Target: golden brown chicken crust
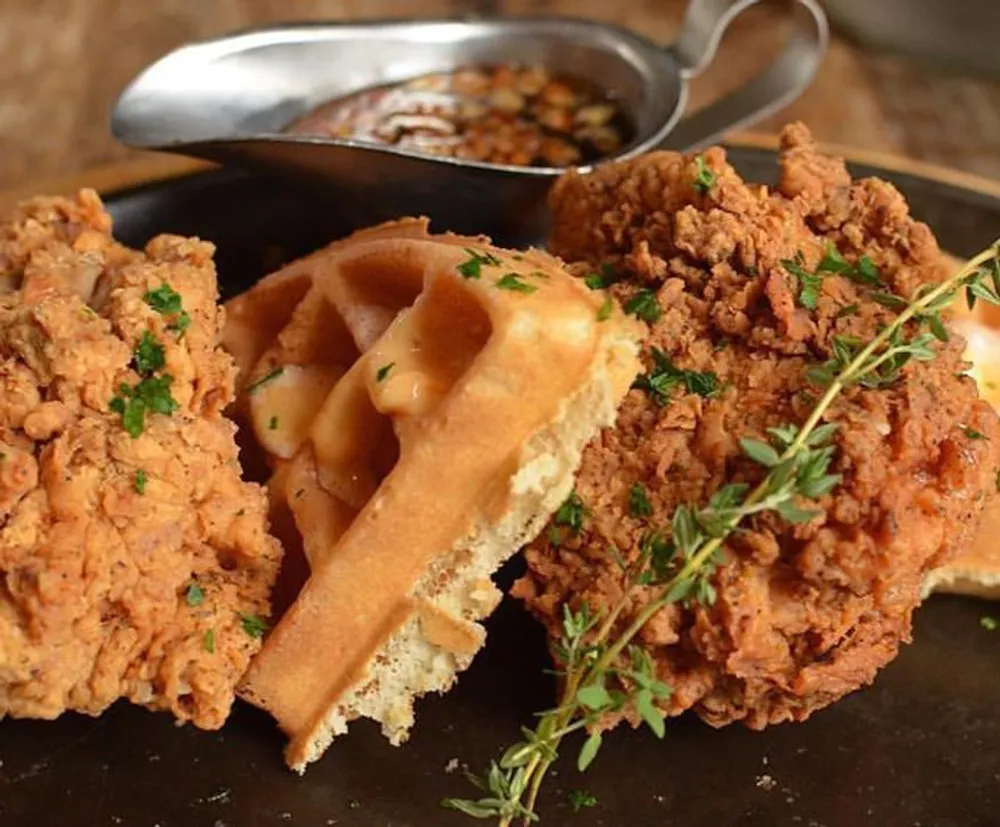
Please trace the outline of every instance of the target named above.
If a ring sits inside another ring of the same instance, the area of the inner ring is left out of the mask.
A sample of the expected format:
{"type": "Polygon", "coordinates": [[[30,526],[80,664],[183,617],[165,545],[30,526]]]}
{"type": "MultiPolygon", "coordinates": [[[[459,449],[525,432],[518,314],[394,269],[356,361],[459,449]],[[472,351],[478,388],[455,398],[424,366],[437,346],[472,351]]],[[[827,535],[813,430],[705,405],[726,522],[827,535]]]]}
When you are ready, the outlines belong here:
{"type": "MultiPolygon", "coordinates": [[[[602,167],[592,175],[567,174],[553,190],[553,250],[587,270],[609,261],[627,276],[612,292],[624,302],[642,286],[656,289],[664,316],[651,326],[646,345],[659,347],[680,368],[715,372],[724,390],[711,400],[679,391],[661,408],[642,390],[630,391],[614,429],[606,431],[586,451],[576,490],[590,512],[580,535],[536,542],[527,552],[529,571],[514,590],[557,636],[564,602],[599,609],[620,597],[622,574],[608,547],[634,560],[643,534],[666,524],[677,505],[703,503],[726,481],[759,482],[762,470],[740,454],[739,437],[764,437],[766,427],[803,421],[816,400],[803,375],[809,365],[829,358],[833,334],[870,338],[892,313],[871,298],[871,290],[840,276],[826,276],[815,311],[800,306],[797,284],[779,263],[801,252],[811,273],[830,241],[853,263],[865,254],[876,264],[888,288],[902,296],[943,277],[938,247],[928,228],[910,218],[904,198],[888,183],[872,180],[851,182],[842,161],[819,155],[804,127],[795,124],[783,133],[780,186],[776,192],[742,182],[718,148],[703,155],[717,182],[704,195],[691,186],[698,172],[695,157],[661,153],[602,167]],[[648,520],[629,515],[627,494],[634,482],[645,486],[654,511],[648,520]]],[[[902,378],[888,390],[850,390],[837,400],[825,419],[837,423],[835,470],[844,482],[819,502],[823,515],[803,525],[790,525],[768,513],[725,544],[726,562],[714,580],[719,597],[713,607],[667,607],[640,634],[663,680],[675,689],[664,709],[673,715],[691,707],[714,726],[740,720],[753,727],[802,718],[872,680],[908,637],[924,574],[965,547],[996,484],[1000,432],[996,416],[963,373],[962,342],[955,336],[934,361],[907,365],[902,378]]],[[[639,595],[620,620],[627,624],[650,597],[639,595]]]]}
{"type": "Polygon", "coordinates": [[[244,616],[267,616],[269,595],[280,558],[279,545],[267,534],[266,499],[262,488],[241,481],[233,425],[220,414],[233,395],[234,365],[217,344],[221,322],[211,244],[164,235],[150,242],[144,254],[124,249],[110,238],[110,221],[95,193],[83,192],[74,199],[38,199],[21,206],[0,228],[0,656],[0,716],[53,718],[68,709],[97,715],[121,696],[205,728],[221,727],[231,708],[235,686],[260,642],[244,628],[244,616]],[[176,412],[148,415],[142,434],[133,439],[108,405],[122,383],[133,385],[141,378],[132,365],[133,351],[147,331],[163,346],[176,412]],[[143,296],[167,284],[178,293],[191,321],[182,336],[143,296]]]}

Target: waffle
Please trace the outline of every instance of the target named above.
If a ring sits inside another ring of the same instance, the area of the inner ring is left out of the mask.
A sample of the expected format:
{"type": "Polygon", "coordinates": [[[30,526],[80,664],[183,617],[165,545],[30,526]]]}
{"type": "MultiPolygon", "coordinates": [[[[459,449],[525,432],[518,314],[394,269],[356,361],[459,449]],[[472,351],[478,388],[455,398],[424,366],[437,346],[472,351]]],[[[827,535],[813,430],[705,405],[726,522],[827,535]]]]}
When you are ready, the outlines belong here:
{"type": "Polygon", "coordinates": [[[410,219],[364,231],[286,267],[228,304],[225,341],[240,370],[241,411],[273,471],[269,487],[275,508],[289,511],[310,569],[308,580],[271,635],[243,681],[242,697],[272,714],[291,740],[285,754],[290,766],[302,772],[354,718],[374,718],[394,745],[404,741],[413,720],[413,699],[422,693],[447,690],[484,642],[485,630],[476,622],[489,614],[502,598],[490,575],[538,531],[570,492],[582,448],[614,415],[637,371],[640,328],[564,271],[556,259],[536,251],[517,253],[490,247],[488,239],[428,234],[426,221],[410,219]]]}

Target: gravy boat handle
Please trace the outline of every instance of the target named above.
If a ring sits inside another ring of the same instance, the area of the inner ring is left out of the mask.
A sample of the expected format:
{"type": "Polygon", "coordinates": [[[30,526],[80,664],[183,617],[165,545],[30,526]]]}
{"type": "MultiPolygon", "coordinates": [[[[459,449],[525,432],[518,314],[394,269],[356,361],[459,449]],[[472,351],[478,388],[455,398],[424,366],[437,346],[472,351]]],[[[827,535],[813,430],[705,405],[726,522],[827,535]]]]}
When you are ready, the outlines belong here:
{"type": "MultiPolygon", "coordinates": [[[[778,110],[799,95],[812,79],[826,50],[829,34],[826,16],[816,0],[792,0],[791,18],[792,30],[782,50],[765,70],[738,88],[699,111],[683,118],[665,139],[660,148],[686,151],[701,148],[718,141],[724,134],[757,121],[778,110]]],[[[677,40],[670,49],[680,65],[682,76],[687,80],[698,74],[712,61],[722,36],[734,18],[762,0],[691,0],[677,40]]]]}

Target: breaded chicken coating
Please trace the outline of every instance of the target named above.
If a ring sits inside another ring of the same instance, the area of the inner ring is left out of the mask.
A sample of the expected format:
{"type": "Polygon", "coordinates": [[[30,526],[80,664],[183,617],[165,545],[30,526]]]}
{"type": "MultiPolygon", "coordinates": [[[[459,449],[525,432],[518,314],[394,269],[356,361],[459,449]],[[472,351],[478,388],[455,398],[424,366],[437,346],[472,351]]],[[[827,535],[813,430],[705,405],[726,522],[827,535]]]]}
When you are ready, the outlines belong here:
{"type": "MultiPolygon", "coordinates": [[[[645,355],[647,372],[657,369],[651,349],[658,348],[675,369],[715,375],[715,392],[677,381],[663,400],[641,387],[630,391],[614,429],[606,431],[586,449],[576,490],[584,523],[578,533],[556,524],[527,550],[528,572],[514,590],[558,638],[564,605],[603,610],[622,596],[623,574],[612,550],[632,562],[649,532],[668,529],[678,505],[704,505],[725,482],[759,483],[765,471],[741,452],[739,438],[766,439],[768,427],[804,422],[820,392],[805,376],[808,368],[831,358],[834,337],[867,341],[898,312],[886,293],[908,300],[921,285],[937,283],[948,275],[930,229],[912,218],[897,189],[879,179],[852,181],[842,161],[819,153],[805,127],[793,125],[783,132],[780,183],[775,191],[742,181],[718,147],[699,157],[661,152],[561,178],[552,195],[555,223],[550,246],[584,273],[608,264],[613,296],[650,318],[645,355]],[[796,271],[815,274],[823,256],[840,257],[855,275],[827,271],[813,288],[796,271]],[[650,507],[630,508],[630,492],[638,485],[650,507]],[[647,297],[634,305],[642,289],[654,293],[659,317],[647,297]]],[[[752,728],[802,718],[873,680],[909,637],[925,573],[965,549],[989,498],[996,495],[1000,437],[996,413],[981,400],[962,360],[963,342],[954,335],[933,361],[909,362],[896,382],[879,390],[852,386],[836,400],[824,419],[837,424],[832,472],[842,475],[841,484],[817,501],[821,514],[803,524],[789,524],[772,512],[753,517],[724,543],[725,562],[714,575],[715,604],[669,605],[639,635],[662,680],[674,689],[662,707],[669,715],[692,709],[714,726],[740,720],[752,728]]],[[[642,586],[618,622],[629,624],[655,592],[642,586]]]]}
{"type": "Polygon", "coordinates": [[[130,251],[112,240],[110,219],[95,193],[83,190],[75,199],[37,199],[23,204],[0,225],[0,716],[55,718],[67,709],[97,715],[120,697],[206,728],[218,728],[229,714],[236,684],[257,649],[281,550],[268,532],[265,495],[261,487],[241,481],[233,424],[221,415],[233,396],[234,364],[217,344],[222,320],[210,243],[171,236],[155,237],[143,252],[130,251]]]}

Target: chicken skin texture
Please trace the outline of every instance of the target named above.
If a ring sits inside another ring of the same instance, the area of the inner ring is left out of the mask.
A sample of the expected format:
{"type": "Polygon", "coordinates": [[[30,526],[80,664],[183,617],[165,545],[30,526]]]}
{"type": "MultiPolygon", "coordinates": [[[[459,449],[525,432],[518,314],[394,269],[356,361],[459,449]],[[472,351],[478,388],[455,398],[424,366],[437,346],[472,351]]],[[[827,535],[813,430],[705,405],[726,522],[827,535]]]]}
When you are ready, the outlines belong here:
{"type": "MultiPolygon", "coordinates": [[[[742,453],[739,438],[768,439],[767,428],[804,422],[822,392],[805,378],[808,367],[831,358],[834,336],[869,340],[899,312],[877,301],[876,291],[910,299],[920,287],[948,277],[929,227],[913,220],[899,191],[879,180],[852,181],[842,161],[819,154],[806,128],[794,124],[783,131],[779,186],[774,191],[742,181],[717,147],[701,157],[661,152],[561,178],[550,197],[555,217],[551,248],[583,275],[607,264],[619,279],[610,292],[626,305],[641,290],[654,291],[663,315],[650,322],[643,355],[649,371],[653,346],[660,349],[678,369],[715,373],[719,390],[704,397],[679,384],[662,405],[639,387],[630,391],[615,424],[587,447],[575,490],[585,509],[579,532],[555,523],[527,549],[528,571],[514,591],[558,640],[564,607],[605,610],[623,597],[621,560],[635,562],[642,540],[658,529],[669,536],[671,515],[680,504],[702,506],[725,482],[759,483],[766,471],[742,453]],[[880,287],[836,273],[825,273],[814,308],[804,307],[799,280],[782,262],[797,259],[809,274],[833,246],[853,266],[877,267],[880,287]],[[636,515],[628,500],[633,485],[643,487],[653,513],[636,515]],[[711,185],[698,187],[701,161],[711,171],[711,185]]],[[[988,500],[996,494],[1000,431],[995,413],[981,400],[962,360],[963,342],[954,334],[948,343],[935,342],[935,360],[908,363],[894,384],[873,390],[853,385],[832,404],[823,421],[837,424],[831,472],[842,476],[838,486],[809,505],[820,513],[805,523],[790,524],[771,512],[752,517],[724,544],[724,562],[714,573],[715,603],[669,604],[641,630],[638,640],[673,693],[660,706],[669,715],[692,709],[713,726],[740,721],[753,728],[800,719],[870,682],[908,640],[925,573],[966,548],[988,500]]],[[[617,623],[624,630],[656,593],[652,586],[638,586],[617,623]]],[[[604,722],[639,721],[633,710],[604,722]]]]}
{"type": "Polygon", "coordinates": [[[220,727],[230,712],[236,684],[259,646],[260,627],[280,560],[280,547],[268,533],[264,490],[241,480],[233,426],[221,413],[233,396],[234,364],[217,344],[222,321],[210,243],[166,235],[151,240],[144,253],[130,250],[112,240],[110,219],[95,193],[83,190],[75,199],[37,199],[23,204],[0,225],[0,716],[55,718],[68,709],[97,716],[120,697],[153,709],[169,710],[177,719],[210,729],[220,727]],[[131,435],[111,400],[149,375],[167,382],[176,409],[164,413],[147,410],[141,432],[131,435]]]}

